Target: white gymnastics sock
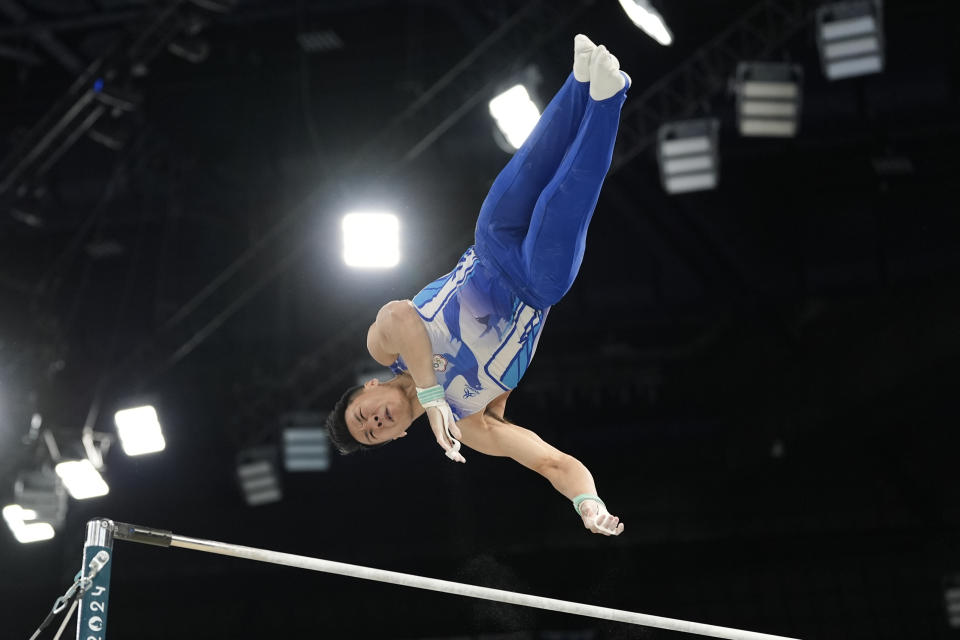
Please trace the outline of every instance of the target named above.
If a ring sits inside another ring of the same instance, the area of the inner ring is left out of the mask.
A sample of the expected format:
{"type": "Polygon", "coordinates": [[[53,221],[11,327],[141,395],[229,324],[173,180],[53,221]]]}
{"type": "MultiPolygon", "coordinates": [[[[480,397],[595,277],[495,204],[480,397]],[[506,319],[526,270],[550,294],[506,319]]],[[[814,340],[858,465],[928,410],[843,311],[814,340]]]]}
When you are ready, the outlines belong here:
{"type": "Polygon", "coordinates": [[[590,64],[590,95],[592,99],[599,101],[612,97],[626,86],[628,78],[619,68],[619,60],[608,51],[604,45],[599,45],[592,54],[590,64]]]}
{"type": "Polygon", "coordinates": [[[590,79],[590,62],[592,53],[596,49],[596,45],[586,36],[582,34],[577,34],[574,39],[574,53],[573,72],[575,79],[579,82],[588,82],[590,79]]]}

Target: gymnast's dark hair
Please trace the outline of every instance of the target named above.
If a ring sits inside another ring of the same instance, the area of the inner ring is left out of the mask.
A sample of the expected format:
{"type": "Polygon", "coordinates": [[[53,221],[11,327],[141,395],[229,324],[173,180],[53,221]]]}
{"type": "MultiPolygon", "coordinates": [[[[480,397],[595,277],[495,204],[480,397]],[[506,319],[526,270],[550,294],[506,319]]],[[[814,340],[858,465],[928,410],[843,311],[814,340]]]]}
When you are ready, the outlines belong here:
{"type": "Polygon", "coordinates": [[[360,450],[377,448],[386,443],[369,446],[354,439],[347,426],[345,416],[347,406],[357,393],[363,388],[364,384],[358,384],[347,389],[335,405],[326,420],[326,428],[331,441],[341,454],[345,455],[360,450]]]}

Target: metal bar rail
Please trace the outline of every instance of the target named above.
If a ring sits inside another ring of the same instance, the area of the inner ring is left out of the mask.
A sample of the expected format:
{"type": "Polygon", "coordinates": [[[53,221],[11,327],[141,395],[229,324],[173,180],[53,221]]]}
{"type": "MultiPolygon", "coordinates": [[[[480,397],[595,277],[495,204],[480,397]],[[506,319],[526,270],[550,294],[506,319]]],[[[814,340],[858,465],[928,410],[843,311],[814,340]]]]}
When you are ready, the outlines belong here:
{"type": "MultiPolygon", "coordinates": [[[[588,617],[731,640],[794,640],[784,637],[662,617],[472,585],[302,556],[183,536],[167,531],[112,521],[108,519],[88,521],[84,555],[84,572],[102,552],[112,555],[113,541],[120,540],[165,547],[175,547],[327,573],[468,597],[477,598],[588,617]]],[[[105,640],[109,591],[110,566],[101,554],[100,568],[81,597],[81,611],[78,621],[77,640],[105,640]]]]}

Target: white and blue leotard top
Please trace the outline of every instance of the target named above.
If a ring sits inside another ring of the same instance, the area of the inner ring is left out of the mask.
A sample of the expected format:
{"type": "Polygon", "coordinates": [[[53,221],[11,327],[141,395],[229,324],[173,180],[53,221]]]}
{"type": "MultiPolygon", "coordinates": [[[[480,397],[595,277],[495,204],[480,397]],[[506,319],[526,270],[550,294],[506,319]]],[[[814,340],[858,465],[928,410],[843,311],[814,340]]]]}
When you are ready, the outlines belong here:
{"type": "MultiPolygon", "coordinates": [[[[457,420],[481,411],[502,392],[515,388],[534,356],[540,333],[549,309],[538,309],[525,304],[494,269],[483,263],[471,246],[462,256],[453,271],[429,284],[415,296],[412,302],[424,324],[432,346],[433,367],[438,383],[444,387],[446,399],[457,420]]],[[[396,374],[407,370],[406,363],[400,357],[389,367],[396,374]]]]}

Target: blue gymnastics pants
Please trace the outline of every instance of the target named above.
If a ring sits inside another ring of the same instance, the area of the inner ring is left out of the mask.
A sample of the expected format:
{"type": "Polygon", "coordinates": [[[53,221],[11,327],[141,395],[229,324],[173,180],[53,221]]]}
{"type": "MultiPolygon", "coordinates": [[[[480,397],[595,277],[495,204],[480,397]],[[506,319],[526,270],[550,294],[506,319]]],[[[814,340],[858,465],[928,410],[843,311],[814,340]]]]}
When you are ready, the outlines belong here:
{"type": "Polygon", "coordinates": [[[572,285],[582,262],[587,232],[603,181],[609,169],[626,89],[601,102],[590,99],[588,83],[577,82],[571,73],[563,86],[550,102],[533,131],[495,180],[481,208],[475,232],[475,248],[481,260],[492,264],[511,285],[523,302],[543,310],[559,301],[572,285]]]}

